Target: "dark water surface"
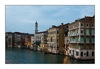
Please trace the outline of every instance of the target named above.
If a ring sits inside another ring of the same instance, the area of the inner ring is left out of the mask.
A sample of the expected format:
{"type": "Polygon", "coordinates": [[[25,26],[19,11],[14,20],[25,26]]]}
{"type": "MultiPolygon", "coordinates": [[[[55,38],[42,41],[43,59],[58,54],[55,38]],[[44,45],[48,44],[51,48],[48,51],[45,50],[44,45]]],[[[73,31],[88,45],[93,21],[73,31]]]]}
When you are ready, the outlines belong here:
{"type": "Polygon", "coordinates": [[[5,63],[8,64],[64,64],[62,63],[71,64],[94,64],[94,61],[93,60],[85,61],[79,61],[75,59],[73,59],[67,56],[61,55],[47,54],[43,54],[42,52],[36,51],[32,51],[27,49],[13,48],[6,48],[5,52],[6,50],[5,55],[5,63]]]}

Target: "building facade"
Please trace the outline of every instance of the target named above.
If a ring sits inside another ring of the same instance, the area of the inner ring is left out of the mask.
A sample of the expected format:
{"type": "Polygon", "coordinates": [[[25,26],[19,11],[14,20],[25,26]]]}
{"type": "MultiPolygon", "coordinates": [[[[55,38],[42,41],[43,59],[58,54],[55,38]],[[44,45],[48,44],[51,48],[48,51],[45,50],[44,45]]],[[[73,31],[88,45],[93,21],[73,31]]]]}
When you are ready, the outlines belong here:
{"type": "MultiPolygon", "coordinates": [[[[48,51],[52,53],[57,53],[64,54],[65,48],[65,36],[66,30],[68,30],[67,28],[67,24],[60,23],[62,24],[58,26],[52,26],[52,28],[48,29],[48,39],[47,37],[48,43],[47,41],[48,45],[48,51]]],[[[68,41],[68,38],[67,39],[68,41]]]]}
{"type": "Polygon", "coordinates": [[[15,37],[14,42],[14,46],[16,47],[20,47],[21,45],[21,36],[20,32],[14,32],[14,39],[15,37]]]}
{"type": "Polygon", "coordinates": [[[41,45],[47,43],[46,40],[47,35],[47,31],[42,31],[44,32],[38,32],[34,34],[34,50],[41,50],[41,45]]]}
{"type": "Polygon", "coordinates": [[[5,39],[5,43],[6,47],[14,47],[14,34],[11,32],[6,32],[5,39]]]}
{"type": "Polygon", "coordinates": [[[95,40],[95,31],[94,33],[95,29],[95,23],[94,18],[95,20],[94,16],[92,17],[85,16],[84,18],[78,20],[74,20],[76,21],[70,24],[69,25],[69,37],[70,41],[69,48],[69,56],[71,56],[77,59],[94,59],[95,45],[94,38],[95,40]]]}
{"type": "Polygon", "coordinates": [[[30,48],[31,44],[31,35],[29,34],[27,35],[25,35],[25,46],[28,48],[30,48]]]}
{"type": "Polygon", "coordinates": [[[25,36],[29,33],[26,33],[14,32],[14,46],[17,47],[24,47],[25,45],[25,36]]]}
{"type": "Polygon", "coordinates": [[[47,43],[48,45],[48,52],[53,53],[58,53],[58,48],[59,44],[58,39],[59,41],[59,28],[56,26],[52,26],[52,28],[49,28],[48,31],[47,43]]]}
{"type": "Polygon", "coordinates": [[[34,41],[34,34],[31,34],[31,47],[29,48],[33,49],[34,41]]]}

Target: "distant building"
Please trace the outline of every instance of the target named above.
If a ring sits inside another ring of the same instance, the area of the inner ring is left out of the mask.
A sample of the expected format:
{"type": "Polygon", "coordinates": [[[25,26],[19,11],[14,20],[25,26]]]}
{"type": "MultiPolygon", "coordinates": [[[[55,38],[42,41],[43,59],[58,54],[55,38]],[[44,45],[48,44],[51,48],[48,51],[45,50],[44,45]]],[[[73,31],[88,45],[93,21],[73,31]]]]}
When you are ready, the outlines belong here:
{"type": "Polygon", "coordinates": [[[5,37],[5,41],[6,45],[5,43],[6,47],[14,47],[14,34],[11,32],[6,32],[5,37]]]}
{"type": "Polygon", "coordinates": [[[14,42],[15,46],[16,47],[20,47],[21,45],[21,36],[20,32],[14,32],[14,36],[15,40],[14,39],[15,44],[14,42]]]}
{"type": "Polygon", "coordinates": [[[25,35],[29,34],[28,33],[24,33],[16,32],[6,32],[6,36],[5,39],[6,43],[6,47],[24,47],[25,45],[25,35]]]}
{"type": "Polygon", "coordinates": [[[14,33],[14,46],[17,47],[24,47],[25,45],[25,37],[28,33],[15,32],[14,33]]]}
{"type": "Polygon", "coordinates": [[[31,44],[31,35],[29,34],[27,35],[25,35],[25,46],[28,48],[30,48],[31,44]]]}
{"type": "Polygon", "coordinates": [[[35,34],[34,35],[34,50],[38,50],[36,49],[40,50],[40,44],[43,43],[41,44],[46,43],[46,35],[47,37],[46,31],[42,31],[44,32],[38,32],[35,34]],[[44,41],[44,39],[45,39],[45,40],[44,41]]]}
{"type": "Polygon", "coordinates": [[[42,48],[41,51],[47,52],[47,35],[48,35],[47,31],[43,31],[42,34],[41,38],[41,42],[40,47],[42,48]]]}
{"type": "Polygon", "coordinates": [[[85,16],[84,18],[77,20],[76,20],[70,24],[69,25],[69,37],[70,41],[69,48],[69,56],[71,56],[77,59],[94,59],[95,45],[95,41],[94,43],[95,39],[94,41],[95,37],[95,31],[94,33],[95,29],[95,17],[93,16],[94,17],[85,16]]]}
{"type": "Polygon", "coordinates": [[[42,49],[43,50],[46,45],[47,41],[46,37],[47,39],[47,31],[38,32],[38,24],[36,20],[35,27],[35,31],[34,38],[34,42],[33,46],[34,50],[41,50],[42,49]]]}
{"type": "Polygon", "coordinates": [[[34,41],[34,34],[31,34],[31,49],[33,49],[34,41]]]}

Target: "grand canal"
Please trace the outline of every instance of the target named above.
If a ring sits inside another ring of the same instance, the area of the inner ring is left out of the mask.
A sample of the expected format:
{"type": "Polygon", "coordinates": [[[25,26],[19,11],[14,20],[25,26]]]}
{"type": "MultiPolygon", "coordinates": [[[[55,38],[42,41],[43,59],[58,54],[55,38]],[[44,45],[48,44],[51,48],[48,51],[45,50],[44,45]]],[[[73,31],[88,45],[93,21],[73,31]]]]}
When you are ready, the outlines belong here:
{"type": "Polygon", "coordinates": [[[63,55],[48,54],[45,54],[41,52],[37,51],[32,51],[27,49],[13,48],[8,48],[4,51],[6,51],[5,54],[5,63],[8,64],[64,64],[62,63],[69,64],[92,64],[96,63],[92,60],[81,61],[74,59],[71,58],[67,56],[63,55]]]}

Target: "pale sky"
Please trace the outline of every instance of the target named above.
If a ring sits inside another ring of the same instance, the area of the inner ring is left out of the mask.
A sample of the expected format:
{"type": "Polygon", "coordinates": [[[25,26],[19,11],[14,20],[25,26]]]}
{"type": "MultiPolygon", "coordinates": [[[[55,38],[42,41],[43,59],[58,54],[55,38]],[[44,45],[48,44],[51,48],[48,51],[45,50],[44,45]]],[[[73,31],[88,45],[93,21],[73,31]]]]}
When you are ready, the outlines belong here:
{"type": "Polygon", "coordinates": [[[25,5],[27,6],[23,5],[7,5],[5,6],[6,12],[5,11],[6,15],[6,25],[5,23],[6,27],[5,25],[6,29],[6,32],[18,32],[27,33],[34,34],[35,27],[35,23],[37,19],[38,25],[38,30],[39,32],[44,31],[48,29],[53,25],[57,25],[57,26],[61,24],[62,23],[69,23],[73,22],[77,19],[82,18],[85,16],[91,16],[95,15],[95,6],[93,5],[54,5],[56,6],[50,5],[52,6],[48,5],[25,5]]]}

